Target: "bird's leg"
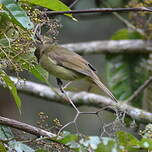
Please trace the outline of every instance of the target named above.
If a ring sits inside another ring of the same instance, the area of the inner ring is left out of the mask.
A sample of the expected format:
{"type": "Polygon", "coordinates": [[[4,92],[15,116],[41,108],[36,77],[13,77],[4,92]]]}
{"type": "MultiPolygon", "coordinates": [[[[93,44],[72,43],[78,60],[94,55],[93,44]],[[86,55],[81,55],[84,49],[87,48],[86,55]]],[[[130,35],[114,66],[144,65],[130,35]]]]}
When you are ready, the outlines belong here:
{"type": "Polygon", "coordinates": [[[69,81],[68,83],[64,85],[63,89],[65,89],[73,82],[69,81]]]}
{"type": "Polygon", "coordinates": [[[81,113],[79,111],[73,102],[63,89],[62,87],[63,83],[61,80],[62,79],[56,78],[57,82],[58,85],[60,90],[61,90],[62,94],[63,92],[66,97],[68,102],[69,101],[73,107],[77,112],[77,113],[81,113]]]}
{"type": "Polygon", "coordinates": [[[56,78],[57,82],[57,86],[58,85],[61,92],[64,93],[64,89],[65,89],[73,82],[70,81],[66,84],[63,86],[63,82],[60,80],[62,79],[56,78]]]}
{"type": "Polygon", "coordinates": [[[58,85],[61,92],[64,93],[64,91],[62,87],[63,83],[61,80],[62,79],[56,78],[57,82],[57,86],[58,85]]]}

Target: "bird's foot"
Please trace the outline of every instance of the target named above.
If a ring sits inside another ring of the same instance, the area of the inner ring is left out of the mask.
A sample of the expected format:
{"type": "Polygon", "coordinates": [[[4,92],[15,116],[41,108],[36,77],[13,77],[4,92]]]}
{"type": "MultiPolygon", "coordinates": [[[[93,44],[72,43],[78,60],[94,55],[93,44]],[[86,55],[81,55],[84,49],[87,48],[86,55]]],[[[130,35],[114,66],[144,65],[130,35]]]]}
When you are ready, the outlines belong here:
{"type": "Polygon", "coordinates": [[[57,86],[58,85],[61,92],[64,93],[64,88],[62,88],[63,82],[60,80],[62,79],[56,78],[57,82],[57,86]]]}

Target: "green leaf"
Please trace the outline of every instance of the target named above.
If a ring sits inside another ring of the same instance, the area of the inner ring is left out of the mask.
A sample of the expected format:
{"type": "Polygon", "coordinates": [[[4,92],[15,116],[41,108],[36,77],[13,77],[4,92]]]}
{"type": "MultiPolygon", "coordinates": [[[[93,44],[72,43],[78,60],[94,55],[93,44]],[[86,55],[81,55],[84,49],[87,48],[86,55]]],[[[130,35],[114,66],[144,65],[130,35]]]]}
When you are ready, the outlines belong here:
{"type": "Polygon", "coordinates": [[[33,61],[34,61],[34,56],[35,58],[34,53],[35,49],[31,49],[31,51],[25,55],[25,53],[22,57],[21,54],[17,60],[17,61],[21,63],[22,68],[28,71],[33,74],[36,78],[43,82],[47,83],[48,84],[49,73],[39,65],[35,65],[30,62],[33,61]]]}
{"type": "Polygon", "coordinates": [[[148,138],[142,138],[140,142],[140,147],[145,149],[152,150],[152,139],[148,138]]]}
{"type": "MultiPolygon", "coordinates": [[[[121,54],[117,55],[111,54],[107,54],[106,57],[107,61],[108,61],[106,65],[106,76],[109,87],[118,100],[125,100],[132,95],[135,90],[140,86],[141,86],[148,76],[148,72],[146,70],[144,66],[145,61],[147,57],[146,55],[142,54],[135,54],[130,56],[129,54],[124,54],[126,55],[121,54]]],[[[121,29],[112,36],[112,39],[115,40],[119,40],[138,39],[143,39],[143,36],[139,34],[140,33],[134,31],[130,31],[127,29],[121,29]]],[[[141,96],[135,100],[141,101],[142,97],[141,96]]],[[[141,102],[133,102],[139,104],[135,106],[140,106],[141,102]]]]}
{"type": "Polygon", "coordinates": [[[13,22],[17,24],[24,28],[28,29],[32,29],[34,26],[32,22],[31,22],[29,17],[27,15],[25,11],[20,7],[18,3],[15,2],[15,0],[0,0],[0,3],[2,3],[5,9],[9,12],[13,22]]]}
{"type": "Polygon", "coordinates": [[[25,63],[21,66],[26,70],[27,70],[32,73],[35,77],[43,82],[48,83],[48,79],[49,75],[47,71],[43,69],[40,65],[33,65],[26,63],[25,63]]]}
{"type": "Polygon", "coordinates": [[[9,140],[15,137],[13,135],[10,128],[2,125],[0,125],[0,140],[9,140]]]}
{"type": "Polygon", "coordinates": [[[77,141],[78,139],[78,135],[72,134],[68,133],[70,132],[65,132],[64,130],[63,134],[63,138],[58,141],[61,143],[66,144],[71,142],[72,141],[77,141]]]}
{"type": "Polygon", "coordinates": [[[48,82],[47,79],[48,81],[49,73],[39,65],[35,65],[35,66],[32,67],[34,68],[31,68],[30,72],[37,78],[43,82],[48,82]]]}
{"type": "Polygon", "coordinates": [[[34,152],[34,150],[28,146],[20,142],[14,141],[10,141],[9,143],[9,147],[11,151],[15,151],[14,150],[17,152],[34,152]]]}
{"type": "Polygon", "coordinates": [[[133,92],[132,90],[131,83],[130,72],[128,60],[124,59],[127,58],[122,55],[107,55],[106,58],[108,61],[106,65],[106,76],[109,88],[111,89],[113,93],[119,101],[120,100],[124,100],[128,98],[132,93],[133,92]]]}
{"type": "MultiPolygon", "coordinates": [[[[44,7],[55,11],[67,11],[72,10],[70,8],[60,1],[58,0],[24,0],[27,1],[30,3],[44,7]]],[[[68,16],[73,18],[71,14],[65,14],[68,16]]]]}
{"type": "Polygon", "coordinates": [[[9,43],[8,39],[4,38],[0,39],[0,46],[8,46],[9,44],[9,43]]]}
{"type": "Polygon", "coordinates": [[[17,90],[14,83],[4,71],[0,71],[0,76],[1,78],[5,83],[8,88],[12,94],[16,103],[17,106],[20,112],[21,105],[21,101],[19,96],[18,95],[17,90]]]}
{"type": "Polygon", "coordinates": [[[106,138],[108,139],[104,139],[102,143],[101,141],[100,145],[99,143],[97,149],[96,148],[95,152],[114,152],[112,151],[116,152],[119,152],[117,146],[116,142],[114,141],[116,140],[110,139],[106,138]]]}
{"type": "Polygon", "coordinates": [[[128,31],[130,30],[123,28],[125,29],[121,29],[114,34],[111,38],[113,40],[121,40],[136,39],[143,39],[144,38],[143,35],[142,35],[139,33],[135,31],[128,31]]]}
{"type": "Polygon", "coordinates": [[[70,148],[74,150],[74,151],[78,151],[84,147],[82,145],[78,143],[79,139],[79,136],[75,134],[71,134],[70,132],[66,131],[64,131],[62,135],[62,138],[57,140],[59,142],[66,145],[70,148]]]}
{"type": "MultiPolygon", "coordinates": [[[[97,136],[84,136],[83,138],[79,138],[79,136],[75,134],[71,134],[70,132],[64,131],[61,139],[58,139],[57,141],[63,144],[67,145],[67,146],[75,151],[82,152],[87,152],[89,147],[90,148],[93,150],[94,150],[98,147],[98,143],[99,145],[103,140],[99,140],[101,139],[97,136]]],[[[108,142],[108,139],[112,140],[110,139],[112,138],[108,138],[107,140],[108,142]]],[[[103,139],[105,140],[107,139],[103,139]]]]}
{"type": "Polygon", "coordinates": [[[126,132],[120,131],[118,131],[117,134],[117,138],[118,142],[121,146],[125,146],[127,148],[135,146],[135,147],[139,147],[139,142],[137,138],[136,138],[131,134],[126,132]]]}
{"type": "Polygon", "coordinates": [[[101,141],[99,137],[97,136],[90,136],[86,138],[84,138],[81,140],[80,141],[81,144],[86,147],[91,147],[92,149],[96,149],[98,145],[101,141]]]}
{"type": "Polygon", "coordinates": [[[11,18],[8,11],[4,10],[0,10],[2,11],[0,15],[0,32],[1,30],[0,35],[0,39],[5,38],[3,33],[5,33],[6,34],[8,30],[9,25],[10,27],[11,21],[10,23],[11,18]]]}
{"type": "Polygon", "coordinates": [[[1,142],[0,144],[0,152],[7,152],[6,148],[5,147],[1,142]]]}
{"type": "MultiPolygon", "coordinates": [[[[17,152],[24,152],[22,151],[27,152],[34,152],[34,150],[28,146],[22,143],[17,141],[14,139],[14,135],[12,133],[10,128],[2,125],[0,125],[0,140],[8,141],[8,142],[7,146],[9,147],[9,151],[13,151],[15,150],[17,152]]],[[[1,144],[0,147],[0,152],[2,152],[1,149],[1,144]]]]}

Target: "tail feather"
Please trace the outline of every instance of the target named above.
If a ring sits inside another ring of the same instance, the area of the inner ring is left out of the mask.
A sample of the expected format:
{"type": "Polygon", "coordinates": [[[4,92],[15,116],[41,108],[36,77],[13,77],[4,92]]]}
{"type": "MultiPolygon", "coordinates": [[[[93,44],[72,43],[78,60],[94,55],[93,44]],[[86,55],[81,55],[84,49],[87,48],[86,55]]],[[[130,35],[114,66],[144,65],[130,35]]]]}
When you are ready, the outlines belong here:
{"type": "Polygon", "coordinates": [[[97,76],[96,75],[94,79],[94,77],[92,78],[94,83],[102,90],[109,96],[110,96],[110,98],[114,101],[118,103],[118,101],[113,95],[109,89],[103,84],[97,76]]]}

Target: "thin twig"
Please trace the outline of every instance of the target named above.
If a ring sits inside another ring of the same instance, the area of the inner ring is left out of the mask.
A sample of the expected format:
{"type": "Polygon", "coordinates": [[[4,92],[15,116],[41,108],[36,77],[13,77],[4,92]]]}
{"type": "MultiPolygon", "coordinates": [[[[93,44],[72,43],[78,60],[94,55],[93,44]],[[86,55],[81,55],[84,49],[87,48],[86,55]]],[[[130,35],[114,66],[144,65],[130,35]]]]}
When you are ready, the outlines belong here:
{"type": "Polygon", "coordinates": [[[67,101],[71,102],[70,103],[76,111],[77,113],[81,113],[80,112],[73,102],[72,101],[66,92],[64,92],[65,97],[66,95],[67,101]]]}
{"type": "Polygon", "coordinates": [[[71,8],[78,3],[79,0],[74,0],[74,2],[68,7],[71,8]]]}
{"type": "Polygon", "coordinates": [[[12,61],[8,55],[5,51],[5,49],[4,51],[1,47],[0,49],[4,54],[8,60],[12,65],[12,67],[13,65],[16,70],[17,68],[17,67],[12,61]]]}
{"type": "Polygon", "coordinates": [[[75,110],[76,112],[76,114],[73,120],[64,125],[59,131],[57,135],[60,135],[61,131],[68,126],[72,124],[74,124],[76,129],[77,133],[79,133],[78,127],[77,126],[76,121],[81,113],[75,105],[67,93],[62,89],[63,91],[63,93],[66,97],[66,99],[69,103],[70,101],[70,103],[75,110]]]}
{"type": "Polygon", "coordinates": [[[75,126],[75,128],[77,132],[78,135],[79,133],[79,132],[76,122],[80,114],[80,112],[78,111],[75,116],[74,119],[65,125],[59,130],[58,135],[60,135],[61,131],[68,126],[72,124],[76,125],[75,126]]]}
{"type": "Polygon", "coordinates": [[[143,90],[149,86],[152,82],[152,75],[149,79],[144,82],[144,84],[139,87],[133,94],[133,95],[130,96],[126,102],[128,104],[130,104],[134,99],[135,101],[135,98],[139,96],[143,90]]]}
{"type": "Polygon", "coordinates": [[[126,12],[130,11],[135,12],[141,11],[152,12],[152,9],[151,9],[144,7],[140,7],[138,8],[96,8],[92,9],[78,10],[61,11],[47,11],[48,14],[60,15],[63,14],[75,14],[90,13],[104,13],[119,12],[126,12]]]}
{"type": "Polygon", "coordinates": [[[10,38],[8,38],[8,37],[4,32],[4,35],[8,42],[8,47],[11,48],[11,45],[10,38]]]}
{"type": "MultiPolygon", "coordinates": [[[[127,28],[130,28],[138,32],[143,35],[145,35],[145,33],[140,29],[136,27],[126,19],[117,12],[113,12],[113,16],[114,15],[121,21],[126,25],[129,27],[127,28]]],[[[103,2],[106,7],[110,7],[111,8],[110,4],[107,2],[105,1],[103,2]]]]}
{"type": "Polygon", "coordinates": [[[128,28],[132,28],[131,29],[136,31],[140,33],[140,34],[145,36],[145,34],[143,30],[138,28],[132,24],[126,19],[124,18],[116,12],[113,12],[113,13],[117,18],[128,26],[128,28]]]}
{"type": "Polygon", "coordinates": [[[66,128],[68,126],[74,123],[74,121],[71,121],[66,124],[58,131],[57,136],[59,136],[62,130],[66,128]]]}

